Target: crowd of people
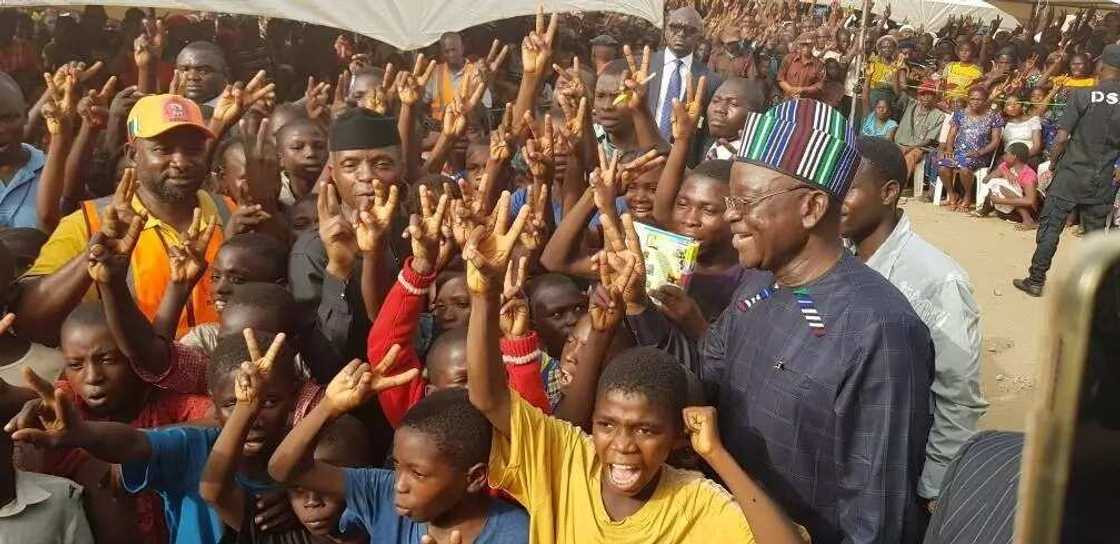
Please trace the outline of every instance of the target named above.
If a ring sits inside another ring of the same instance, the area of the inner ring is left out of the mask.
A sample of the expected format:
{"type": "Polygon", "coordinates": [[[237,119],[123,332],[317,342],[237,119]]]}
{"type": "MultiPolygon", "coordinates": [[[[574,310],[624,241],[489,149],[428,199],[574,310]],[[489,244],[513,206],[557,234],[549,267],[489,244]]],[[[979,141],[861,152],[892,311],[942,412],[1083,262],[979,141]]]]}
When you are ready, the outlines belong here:
{"type": "MultiPolygon", "coordinates": [[[[1014,30],[962,17],[930,32],[892,19],[831,5],[707,0],[669,3],[663,29],[613,14],[536,15],[445,35],[427,51],[404,52],[360,36],[290,21],[200,14],[162,17],[133,8],[115,22],[101,9],[0,11],[0,349],[0,542],[303,543],[737,542],[900,543],[1010,542],[1017,471],[975,477],[962,459],[986,452],[976,424],[988,406],[980,390],[981,315],[963,267],[918,235],[899,203],[905,189],[945,196],[949,209],[1002,216],[1039,231],[1030,274],[1014,285],[1037,297],[1066,223],[1097,231],[1111,222],[1120,171],[1120,16],[1089,11],[1070,18],[1047,9],[1014,30]],[[685,241],[699,250],[663,282],[665,262],[682,256],[653,247],[654,235],[685,241]],[[968,490],[978,483],[1012,501],[984,501],[968,490]]],[[[1021,436],[999,436],[1007,455],[1021,451],[1021,436]]]]}

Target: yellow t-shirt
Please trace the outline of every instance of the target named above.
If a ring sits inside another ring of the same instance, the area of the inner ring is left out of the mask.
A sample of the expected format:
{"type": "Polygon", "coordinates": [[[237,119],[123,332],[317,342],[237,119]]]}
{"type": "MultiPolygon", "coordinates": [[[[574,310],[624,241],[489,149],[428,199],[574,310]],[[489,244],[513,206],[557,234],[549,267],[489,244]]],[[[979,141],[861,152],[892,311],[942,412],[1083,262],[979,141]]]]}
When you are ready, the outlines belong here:
{"type": "Polygon", "coordinates": [[[959,62],[952,62],[947,64],[944,70],[944,78],[947,87],[946,96],[951,97],[961,97],[966,96],[969,88],[976,80],[980,79],[983,73],[979,66],[971,63],[967,64],[959,62]]]}
{"type": "Polygon", "coordinates": [[[711,543],[721,541],[751,544],[756,541],[743,513],[730,493],[714,482],[695,472],[664,466],[656,489],[647,503],[627,519],[612,521],[606,513],[601,494],[601,467],[590,437],[574,426],[544,414],[511,390],[511,437],[494,432],[489,466],[490,485],[505,490],[527,508],[530,518],[530,542],[544,544],[558,543],[661,544],[711,543]]]}
{"type": "Polygon", "coordinates": [[[1076,78],[1066,75],[1058,76],[1053,78],[1052,82],[1054,86],[1060,86],[1068,88],[1084,88],[1096,86],[1098,80],[1094,77],[1080,77],[1076,78]]]}
{"type": "Polygon", "coordinates": [[[884,87],[891,88],[893,85],[893,78],[897,68],[887,63],[877,55],[872,57],[868,64],[868,69],[867,76],[870,88],[877,88],[884,87]]]}

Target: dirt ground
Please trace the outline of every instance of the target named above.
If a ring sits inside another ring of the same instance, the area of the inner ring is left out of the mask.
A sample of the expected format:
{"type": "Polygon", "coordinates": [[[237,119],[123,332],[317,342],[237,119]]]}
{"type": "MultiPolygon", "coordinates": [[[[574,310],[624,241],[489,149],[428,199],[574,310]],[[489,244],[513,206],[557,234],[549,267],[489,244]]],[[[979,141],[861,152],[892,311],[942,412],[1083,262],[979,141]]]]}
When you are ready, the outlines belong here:
{"type": "MultiPolygon", "coordinates": [[[[910,200],[903,207],[910,216],[915,230],[927,240],[957,260],[970,275],[977,301],[981,308],[981,324],[983,332],[982,391],[990,403],[989,411],[979,422],[981,429],[1022,430],[1039,386],[1045,344],[1044,317],[1049,308],[1047,296],[1032,298],[1015,289],[1010,282],[1012,278],[1025,276],[1034,247],[1034,232],[1017,231],[1012,224],[995,218],[977,219],[964,214],[949,212],[927,203],[910,200]]],[[[1071,261],[1080,240],[1068,229],[1062,236],[1051,274],[1060,273],[1071,261]]]]}

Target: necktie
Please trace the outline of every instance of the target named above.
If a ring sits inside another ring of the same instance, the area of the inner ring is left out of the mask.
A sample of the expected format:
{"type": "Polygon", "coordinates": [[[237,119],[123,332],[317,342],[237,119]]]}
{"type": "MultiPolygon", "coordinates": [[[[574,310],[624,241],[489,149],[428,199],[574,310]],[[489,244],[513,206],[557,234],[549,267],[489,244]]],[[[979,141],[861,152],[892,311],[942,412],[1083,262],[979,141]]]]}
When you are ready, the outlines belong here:
{"type": "Polygon", "coordinates": [[[681,69],[684,62],[679,59],[675,59],[673,64],[666,94],[662,103],[658,123],[661,134],[665,140],[671,142],[671,136],[672,132],[671,127],[672,105],[673,99],[679,99],[682,87],[682,80],[681,69]]]}

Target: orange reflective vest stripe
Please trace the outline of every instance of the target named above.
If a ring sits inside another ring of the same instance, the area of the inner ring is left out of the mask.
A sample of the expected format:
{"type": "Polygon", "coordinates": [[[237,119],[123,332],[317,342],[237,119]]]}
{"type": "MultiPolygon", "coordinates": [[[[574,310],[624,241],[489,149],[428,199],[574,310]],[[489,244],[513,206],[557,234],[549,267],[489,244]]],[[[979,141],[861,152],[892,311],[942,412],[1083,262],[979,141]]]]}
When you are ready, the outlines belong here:
{"type": "MultiPolygon", "coordinates": [[[[170,279],[170,272],[166,241],[158,228],[144,228],[131,257],[128,275],[128,283],[140,310],[150,321],[154,318],[170,279]]],[[[210,296],[211,287],[210,274],[205,274],[195,286],[186,304],[177,326],[176,337],[181,337],[195,325],[218,322],[218,315],[210,296]]],[[[111,203],[111,196],[99,199],[84,201],[81,208],[89,234],[100,230],[101,212],[111,203]]],[[[226,223],[236,205],[231,199],[208,193],[215,206],[222,226],[226,223]]],[[[205,252],[206,261],[211,264],[224,240],[223,229],[217,228],[205,252]]]]}
{"type": "Polygon", "coordinates": [[[436,80],[435,88],[431,105],[431,111],[433,119],[437,121],[442,121],[443,111],[454,99],[456,92],[452,81],[450,69],[446,63],[440,63],[436,68],[434,76],[436,80]]]}

